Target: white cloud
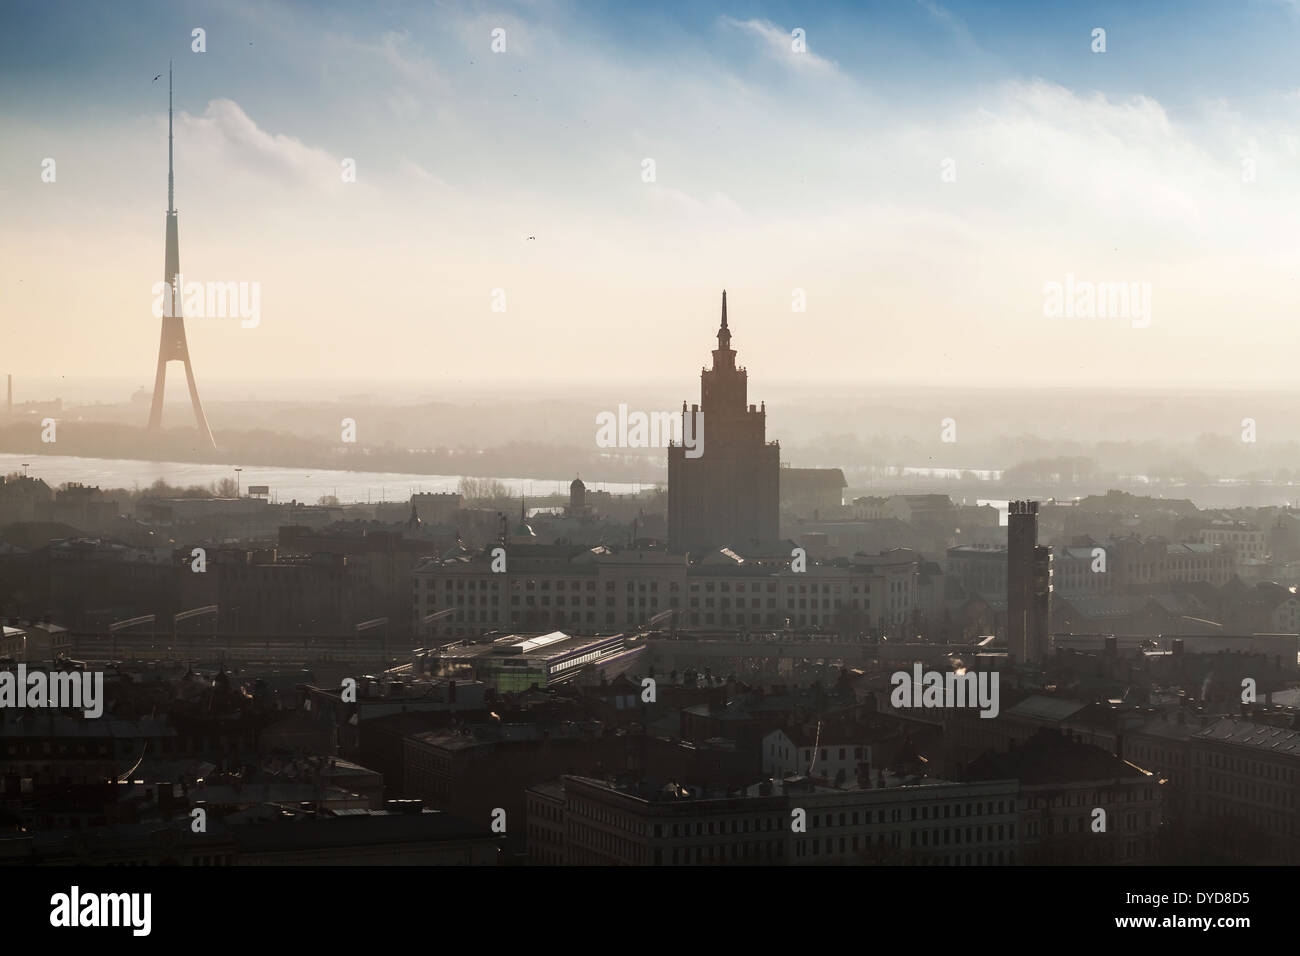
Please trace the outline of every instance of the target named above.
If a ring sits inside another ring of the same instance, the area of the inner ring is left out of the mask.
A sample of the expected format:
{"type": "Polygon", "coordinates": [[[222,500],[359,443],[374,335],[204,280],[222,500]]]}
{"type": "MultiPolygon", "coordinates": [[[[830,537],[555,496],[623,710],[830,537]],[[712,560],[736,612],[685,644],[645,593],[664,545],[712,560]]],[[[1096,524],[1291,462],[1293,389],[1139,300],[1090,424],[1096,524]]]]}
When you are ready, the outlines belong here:
{"type": "Polygon", "coordinates": [[[351,40],[347,43],[358,52],[375,58],[388,65],[397,76],[409,82],[421,85],[430,85],[441,81],[442,77],[433,60],[419,52],[409,32],[388,31],[375,41],[351,40]]]}
{"type": "Polygon", "coordinates": [[[802,52],[794,52],[792,30],[786,30],[767,20],[752,19],[743,21],[727,16],[721,16],[718,21],[723,25],[758,39],[762,48],[773,58],[795,70],[813,74],[832,74],[840,72],[835,62],[812,52],[814,38],[805,36],[806,49],[802,52]]]}
{"type": "Polygon", "coordinates": [[[281,133],[271,133],[263,129],[234,101],[227,99],[211,100],[204,113],[197,117],[182,112],[177,118],[177,135],[187,152],[202,156],[205,166],[219,168],[228,173],[239,170],[280,183],[324,187],[340,183],[341,159],[322,149],[306,145],[298,138],[281,133]]]}
{"type": "Polygon", "coordinates": [[[963,22],[948,10],[929,0],[916,0],[917,4],[925,10],[937,21],[947,29],[967,47],[968,51],[975,51],[979,49],[978,45],[974,38],[963,22]]]}

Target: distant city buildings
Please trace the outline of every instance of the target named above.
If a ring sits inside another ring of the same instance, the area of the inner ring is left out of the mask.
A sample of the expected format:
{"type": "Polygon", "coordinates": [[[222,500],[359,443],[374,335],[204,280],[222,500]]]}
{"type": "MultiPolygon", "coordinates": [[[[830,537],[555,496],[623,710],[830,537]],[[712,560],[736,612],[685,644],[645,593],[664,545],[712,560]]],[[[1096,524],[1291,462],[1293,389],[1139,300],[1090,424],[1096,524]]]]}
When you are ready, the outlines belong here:
{"type": "Polygon", "coordinates": [[[796,468],[784,466],[780,470],[780,504],[782,511],[815,520],[838,518],[844,509],[844,490],[847,486],[843,471],[837,468],[796,468]]]}
{"type": "Polygon", "coordinates": [[[701,377],[701,456],[670,446],[668,487],[618,496],[575,477],[545,495],[511,498],[498,481],[464,481],[461,490],[368,504],[276,502],[268,485],[124,492],[11,474],[0,481],[0,669],[103,670],[109,706],[98,723],[72,712],[0,715],[0,862],[42,864],[829,865],[1097,865],[1300,862],[1296,776],[1300,769],[1300,517],[1290,507],[1199,511],[1191,502],[1114,493],[1066,501],[1009,500],[1005,529],[996,504],[956,503],[946,494],[885,491],[844,500],[849,483],[841,468],[784,468],[732,350],[724,296],[717,350],[701,377]],[[938,699],[915,708],[894,705],[894,674],[916,668],[998,689],[991,707],[938,699]],[[208,832],[177,847],[189,811],[209,814],[208,832]]]}
{"type": "Polygon", "coordinates": [[[413,569],[413,619],[419,628],[426,617],[439,611],[454,612],[419,631],[432,639],[469,639],[488,631],[570,629],[581,632],[633,629],[646,626],[656,615],[674,610],[677,627],[749,629],[816,628],[845,633],[905,635],[921,598],[917,555],[905,550],[822,564],[810,563],[805,571],[794,571],[788,561],[750,560],[730,550],[700,556],[690,563],[685,556],[650,550],[612,551],[602,547],[508,544],[504,569],[493,571],[494,558],[489,548],[477,555],[455,552],[441,558],[427,558],[413,569]]]}

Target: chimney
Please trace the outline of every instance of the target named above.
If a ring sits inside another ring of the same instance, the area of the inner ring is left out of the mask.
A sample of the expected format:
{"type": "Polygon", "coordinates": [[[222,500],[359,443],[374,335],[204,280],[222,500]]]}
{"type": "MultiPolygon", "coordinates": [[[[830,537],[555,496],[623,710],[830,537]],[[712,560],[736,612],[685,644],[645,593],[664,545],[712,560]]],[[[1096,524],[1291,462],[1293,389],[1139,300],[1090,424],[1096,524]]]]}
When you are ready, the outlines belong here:
{"type": "Polygon", "coordinates": [[[448,682],[448,701],[453,704],[456,703],[456,681],[453,679],[448,682]]]}

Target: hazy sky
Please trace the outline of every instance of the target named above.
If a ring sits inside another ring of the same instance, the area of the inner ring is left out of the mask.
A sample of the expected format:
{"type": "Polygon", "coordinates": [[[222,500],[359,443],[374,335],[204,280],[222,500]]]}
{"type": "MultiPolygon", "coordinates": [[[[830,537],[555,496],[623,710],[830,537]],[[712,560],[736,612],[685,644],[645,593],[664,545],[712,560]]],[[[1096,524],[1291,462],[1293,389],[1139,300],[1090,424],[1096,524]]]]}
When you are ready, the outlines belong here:
{"type": "Polygon", "coordinates": [[[244,329],[237,319],[187,319],[198,380],[348,380],[680,379],[687,399],[716,332],[720,289],[727,288],[734,343],[761,399],[762,383],[796,379],[920,384],[1295,384],[1300,316],[1300,3],[1033,3],[305,4],[257,2],[210,4],[6,3],[0,10],[0,364],[23,377],[115,376],[151,384],[160,328],[150,309],[163,266],[168,58],[176,68],[176,199],[185,279],[259,283],[260,325],[244,329]],[[1044,284],[1082,281],[1151,284],[1150,327],[1120,318],[1047,318],[1044,284]],[[206,30],[206,53],[191,52],[192,28],[206,30]],[[505,29],[506,52],[491,52],[493,29],[505,29]],[[1095,27],[1106,29],[1106,53],[1092,52],[1095,27]],[[43,159],[56,160],[56,182],[42,182],[43,159]],[[356,160],[356,183],[342,182],[343,160],[356,160]],[[492,312],[493,289],[505,290],[506,312],[492,312]],[[794,29],[805,31],[807,52],[792,51],[794,29]],[[794,289],[805,291],[806,312],[792,311],[794,289]],[[655,161],[655,182],[643,182],[643,160],[655,161]]]}

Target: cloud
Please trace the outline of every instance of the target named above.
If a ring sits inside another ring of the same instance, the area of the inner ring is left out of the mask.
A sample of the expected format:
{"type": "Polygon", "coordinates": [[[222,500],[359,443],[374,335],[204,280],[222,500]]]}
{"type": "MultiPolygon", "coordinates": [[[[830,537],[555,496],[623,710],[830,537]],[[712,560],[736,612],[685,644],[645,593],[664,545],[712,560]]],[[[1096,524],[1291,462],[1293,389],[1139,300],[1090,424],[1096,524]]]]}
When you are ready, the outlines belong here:
{"type": "MultiPolygon", "coordinates": [[[[794,52],[792,31],[788,31],[766,20],[754,19],[743,21],[725,15],[718,20],[722,25],[757,39],[763,49],[775,59],[792,69],[807,74],[837,74],[840,67],[833,61],[819,56],[807,49],[803,52],[794,52]]],[[[805,41],[810,47],[812,41],[805,36],[805,41]]]]}
{"type": "Polygon", "coordinates": [[[1281,7],[1289,13],[1292,18],[1300,20],[1300,0],[1271,0],[1272,3],[1281,7]]]}
{"type": "Polygon", "coordinates": [[[386,97],[385,101],[394,116],[403,121],[410,121],[416,119],[421,111],[420,100],[408,91],[400,89],[396,89],[386,97]]]}
{"type": "MultiPolygon", "coordinates": [[[[434,24],[412,13],[408,32],[321,37],[319,20],[301,18],[286,81],[212,100],[200,115],[177,114],[178,201],[184,208],[186,266],[236,276],[266,265],[267,295],[283,305],[258,334],[287,342],[354,329],[357,315],[384,315],[386,337],[321,357],[322,371],[348,375],[366,359],[409,372],[420,367],[421,342],[461,351],[470,365],[506,375],[565,366],[564,330],[605,320],[597,304],[616,295],[627,304],[626,327],[698,307],[712,320],[713,287],[724,277],[744,303],[745,355],[772,371],[799,360],[789,347],[790,289],[807,289],[809,334],[846,343],[821,361],[831,376],[860,372],[865,356],[897,356],[875,370],[928,380],[963,379],[992,367],[1051,369],[1066,378],[1212,375],[1284,369],[1298,250],[1285,210],[1300,202],[1300,91],[1186,102],[1054,83],[993,64],[969,85],[936,84],[923,66],[793,53],[789,30],[766,20],[721,17],[706,34],[683,27],[652,42],[631,42],[595,17],[525,17],[525,21],[445,11],[434,24]],[[1117,331],[1042,323],[1041,285],[1071,273],[1084,280],[1153,281],[1156,323],[1112,348],[1117,331]],[[490,288],[510,288],[510,320],[536,334],[536,348],[521,358],[493,356],[479,339],[490,288]],[[1229,314],[1233,333],[1279,346],[1219,356],[1189,343],[1222,332],[1229,314]],[[338,166],[344,155],[358,158],[359,183],[341,186],[338,166]],[[509,54],[490,53],[490,30],[508,29],[509,54]],[[641,158],[657,159],[658,182],[641,181],[641,158]],[[940,179],[945,157],[956,161],[956,182],[940,179]],[[1243,182],[1243,157],[1256,162],[1257,181],[1243,182]],[[407,336],[413,347],[393,354],[390,336],[407,336]],[[935,355],[934,341],[973,343],[935,355]]],[[[165,117],[153,112],[128,127],[106,113],[104,135],[8,122],[13,158],[0,157],[8,220],[0,238],[58,277],[74,241],[79,259],[154,276],[158,263],[158,201],[165,182],[165,117]],[[41,185],[22,156],[58,156],[60,184],[41,185]]],[[[933,0],[915,0],[925,49],[966,64],[962,24],[933,0]]],[[[699,344],[695,327],[644,356],[628,331],[637,362],[675,374],[681,346],[699,344]]],[[[809,21],[809,48],[829,51],[835,39],[809,21]]],[[[258,351],[261,368],[276,370],[293,351],[258,351]]],[[[232,368],[250,360],[233,343],[224,359],[232,368]]],[[[125,304],[104,329],[134,320],[125,304]]],[[[107,333],[87,354],[118,348],[107,333]]]]}
{"type": "Polygon", "coordinates": [[[341,157],[335,157],[323,149],[309,146],[296,137],[264,130],[233,100],[221,98],[210,101],[204,113],[197,117],[182,112],[178,118],[178,139],[183,139],[187,151],[202,155],[208,164],[228,171],[241,170],[256,177],[287,185],[306,185],[319,188],[340,183],[341,157]]]}
{"type": "Polygon", "coordinates": [[[741,206],[731,197],[720,191],[711,192],[705,199],[699,199],[682,190],[663,185],[658,185],[646,192],[650,203],[664,211],[691,223],[693,229],[703,224],[724,227],[735,227],[743,221],[744,212],[741,206]]]}
{"type": "Polygon", "coordinates": [[[954,36],[962,42],[969,52],[975,52],[980,49],[978,44],[964,23],[948,10],[929,0],[914,0],[918,5],[929,13],[931,17],[948,29],[954,36]]]}
{"type": "Polygon", "coordinates": [[[437,175],[431,172],[413,160],[403,157],[398,164],[399,173],[414,180],[427,187],[444,192],[449,192],[453,189],[447,182],[437,175]]]}
{"type": "Polygon", "coordinates": [[[441,75],[433,60],[419,53],[408,32],[388,31],[375,41],[351,40],[350,44],[356,51],[375,58],[388,65],[397,76],[409,82],[424,85],[434,84],[441,80],[441,75]]]}

